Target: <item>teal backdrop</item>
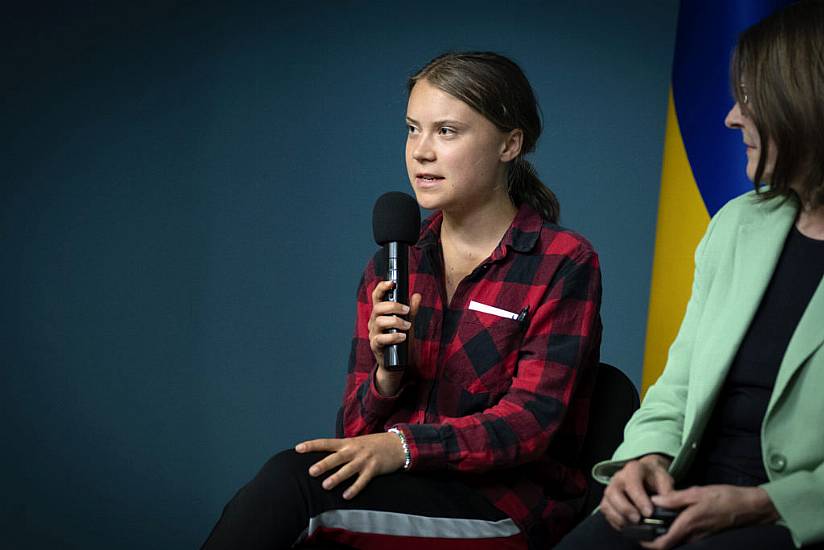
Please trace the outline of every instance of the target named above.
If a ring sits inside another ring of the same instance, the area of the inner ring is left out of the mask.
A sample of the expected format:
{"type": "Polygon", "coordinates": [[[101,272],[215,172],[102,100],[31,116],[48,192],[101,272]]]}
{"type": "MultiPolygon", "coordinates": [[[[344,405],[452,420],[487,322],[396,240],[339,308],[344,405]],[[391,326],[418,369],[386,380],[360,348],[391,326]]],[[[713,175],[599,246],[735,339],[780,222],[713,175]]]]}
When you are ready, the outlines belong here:
{"type": "Polygon", "coordinates": [[[3,11],[0,180],[0,547],[14,549],[195,548],[202,542],[227,499],[272,453],[307,437],[333,435],[354,317],[354,296],[360,272],[372,252],[371,209],[375,198],[387,190],[408,190],[403,159],[406,77],[426,61],[447,49],[498,50],[520,62],[533,84],[543,109],[545,132],[532,161],[562,203],[562,223],[586,235],[601,254],[604,282],[602,357],[640,381],[664,127],[677,8],[677,1],[369,2],[358,1],[222,2],[156,1],[36,3],[3,11]]]}

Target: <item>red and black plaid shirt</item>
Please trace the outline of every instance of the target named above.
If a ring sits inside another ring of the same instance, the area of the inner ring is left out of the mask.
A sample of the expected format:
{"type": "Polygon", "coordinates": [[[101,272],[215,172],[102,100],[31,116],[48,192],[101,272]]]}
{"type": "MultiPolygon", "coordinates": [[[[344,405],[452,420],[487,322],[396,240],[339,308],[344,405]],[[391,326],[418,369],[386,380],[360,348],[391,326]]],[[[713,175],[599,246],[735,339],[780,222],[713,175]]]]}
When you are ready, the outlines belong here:
{"type": "Polygon", "coordinates": [[[394,397],[381,397],[374,385],[375,360],[369,345],[368,321],[371,311],[371,293],[381,278],[376,272],[376,258],[368,264],[359,287],[357,318],[343,404],[339,419],[339,437],[349,437],[383,431],[395,425],[405,434],[411,453],[411,470],[451,470],[464,473],[466,479],[535,538],[556,542],[573,524],[587,487],[586,476],[576,462],[587,425],[590,396],[599,355],[601,328],[599,313],[601,290],[599,261],[590,244],[578,234],[544,221],[533,208],[523,205],[494,253],[459,284],[450,303],[446,303],[442,256],[439,239],[442,214],[436,213],[424,222],[419,242],[409,250],[410,291],[422,294],[422,304],[415,320],[412,357],[402,390],[394,397]],[[528,308],[526,320],[520,321],[470,309],[470,300],[518,314],[528,308]]]}

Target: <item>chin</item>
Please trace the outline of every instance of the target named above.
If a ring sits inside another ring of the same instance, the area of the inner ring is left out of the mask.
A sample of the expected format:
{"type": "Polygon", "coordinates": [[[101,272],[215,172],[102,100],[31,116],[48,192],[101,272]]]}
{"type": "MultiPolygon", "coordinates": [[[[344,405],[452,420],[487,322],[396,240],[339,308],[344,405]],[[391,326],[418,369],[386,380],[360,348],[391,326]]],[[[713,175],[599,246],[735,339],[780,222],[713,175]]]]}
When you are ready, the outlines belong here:
{"type": "Polygon", "coordinates": [[[428,201],[426,197],[422,197],[417,193],[415,193],[416,200],[419,206],[424,209],[429,210],[440,210],[441,208],[439,201],[433,200],[430,198],[428,201]]]}
{"type": "Polygon", "coordinates": [[[416,200],[420,207],[429,210],[437,210],[441,208],[440,201],[433,193],[425,190],[419,190],[413,185],[412,187],[416,200]]]}
{"type": "MultiPolygon", "coordinates": [[[[749,164],[746,168],[746,176],[750,182],[754,182],[755,175],[757,167],[757,164],[753,164],[751,167],[749,164]]],[[[762,180],[763,182],[763,177],[762,180]]]]}

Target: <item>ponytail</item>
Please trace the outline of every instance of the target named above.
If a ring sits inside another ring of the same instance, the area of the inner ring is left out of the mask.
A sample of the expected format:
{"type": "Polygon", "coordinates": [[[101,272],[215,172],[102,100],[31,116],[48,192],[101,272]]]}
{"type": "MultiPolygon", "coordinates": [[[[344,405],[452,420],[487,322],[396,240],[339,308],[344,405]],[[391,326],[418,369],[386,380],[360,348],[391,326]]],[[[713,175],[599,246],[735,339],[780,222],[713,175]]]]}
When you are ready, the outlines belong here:
{"type": "Polygon", "coordinates": [[[508,182],[508,196],[515,206],[526,203],[538,212],[542,218],[551,223],[558,223],[560,215],[560,205],[556,196],[538,177],[535,168],[522,156],[518,156],[510,165],[507,176],[508,182]]]}

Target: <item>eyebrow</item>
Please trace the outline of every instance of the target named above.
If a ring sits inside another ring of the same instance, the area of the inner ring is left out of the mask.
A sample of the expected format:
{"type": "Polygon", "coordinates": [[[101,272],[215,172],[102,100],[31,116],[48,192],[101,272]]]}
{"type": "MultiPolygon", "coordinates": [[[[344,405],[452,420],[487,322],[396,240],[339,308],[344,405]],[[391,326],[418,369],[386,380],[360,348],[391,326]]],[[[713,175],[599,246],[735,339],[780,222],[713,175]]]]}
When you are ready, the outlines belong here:
{"type": "MultiPolygon", "coordinates": [[[[448,126],[466,126],[467,124],[463,122],[453,119],[442,119],[432,123],[432,126],[438,127],[447,125],[448,126]]],[[[406,121],[410,122],[414,124],[419,124],[419,122],[409,116],[405,117],[406,121]]]]}

